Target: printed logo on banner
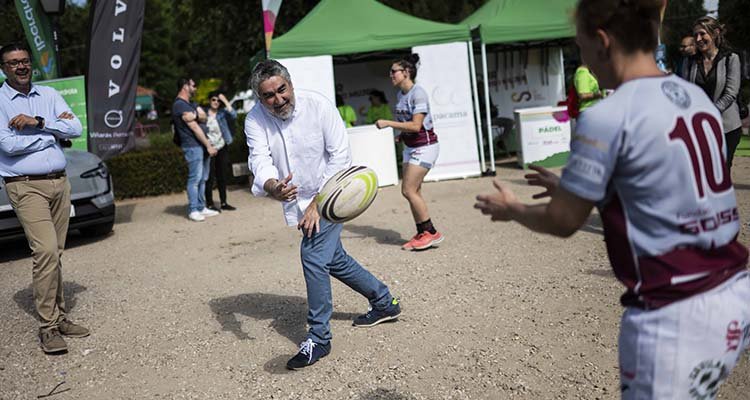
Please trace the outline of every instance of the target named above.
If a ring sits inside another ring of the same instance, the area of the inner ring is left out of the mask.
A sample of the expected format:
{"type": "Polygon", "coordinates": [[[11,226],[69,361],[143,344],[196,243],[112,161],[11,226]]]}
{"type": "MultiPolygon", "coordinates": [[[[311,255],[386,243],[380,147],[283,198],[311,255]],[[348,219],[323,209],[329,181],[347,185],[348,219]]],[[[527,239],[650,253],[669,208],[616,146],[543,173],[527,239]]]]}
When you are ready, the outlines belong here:
{"type": "Polygon", "coordinates": [[[45,51],[41,53],[40,62],[40,64],[45,74],[49,74],[52,73],[53,66],[52,59],[51,59],[48,51],[45,51]]]}
{"type": "Polygon", "coordinates": [[[721,384],[727,376],[727,371],[726,367],[721,361],[715,360],[709,360],[702,362],[693,368],[689,376],[690,382],[690,386],[689,393],[692,399],[701,400],[714,399],[721,384]]]}
{"type": "Polygon", "coordinates": [[[91,139],[91,150],[104,159],[126,152],[134,147],[133,128],[135,120],[135,97],[141,36],[145,0],[113,1],[96,0],[91,7],[91,11],[94,15],[92,26],[90,47],[88,87],[91,129],[89,135],[91,139]]]}

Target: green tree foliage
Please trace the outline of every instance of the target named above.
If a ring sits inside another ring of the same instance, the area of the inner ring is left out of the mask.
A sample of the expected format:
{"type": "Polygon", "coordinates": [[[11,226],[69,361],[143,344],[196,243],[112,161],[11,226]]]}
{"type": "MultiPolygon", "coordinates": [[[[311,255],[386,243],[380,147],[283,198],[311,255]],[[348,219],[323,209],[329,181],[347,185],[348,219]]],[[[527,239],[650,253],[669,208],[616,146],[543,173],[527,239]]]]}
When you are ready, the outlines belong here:
{"type": "Polygon", "coordinates": [[[0,21],[0,46],[11,42],[20,41],[25,41],[23,29],[18,17],[15,6],[15,0],[0,0],[0,21]]]}
{"type": "MultiPolygon", "coordinates": [[[[176,93],[175,82],[179,77],[190,76],[197,81],[213,78],[222,81],[222,88],[228,95],[247,88],[251,68],[250,59],[264,47],[261,0],[147,0],[139,72],[139,85],[157,90],[157,107],[163,110],[169,106],[176,93]]],[[[85,6],[79,7],[69,3],[64,15],[57,18],[61,33],[60,52],[63,74],[67,76],[86,73],[90,0],[85,6]]],[[[483,4],[485,0],[446,0],[439,2],[428,0],[379,0],[384,4],[415,16],[442,22],[457,23],[483,4]]],[[[320,0],[284,0],[276,23],[274,38],[282,35],[289,30],[317,5],[320,0]]],[[[25,38],[12,0],[0,0],[0,9],[13,11],[0,13],[0,44],[25,38]]]]}
{"type": "Polygon", "coordinates": [[[750,50],[750,4],[745,0],[721,0],[719,4],[719,16],[720,22],[726,25],[727,31],[727,40],[736,50],[750,50]]]}
{"type": "Polygon", "coordinates": [[[153,89],[157,92],[157,107],[162,108],[169,107],[177,91],[175,87],[178,79],[185,73],[184,68],[185,64],[181,64],[179,59],[182,48],[179,41],[178,28],[188,32],[187,27],[176,23],[175,12],[172,2],[168,0],[147,0],[145,8],[145,13],[139,70],[139,85],[153,89]]]}
{"type": "Polygon", "coordinates": [[[483,0],[445,1],[423,0],[413,0],[409,1],[399,0],[381,0],[380,2],[393,8],[406,13],[422,18],[430,19],[434,21],[450,23],[458,23],[467,17],[486,2],[483,0]]]}
{"type": "Polygon", "coordinates": [[[683,37],[692,33],[693,22],[698,18],[706,15],[707,12],[703,6],[703,0],[669,0],[662,28],[662,40],[667,46],[669,59],[673,61],[677,61],[681,58],[678,48],[680,42],[683,37]]]}

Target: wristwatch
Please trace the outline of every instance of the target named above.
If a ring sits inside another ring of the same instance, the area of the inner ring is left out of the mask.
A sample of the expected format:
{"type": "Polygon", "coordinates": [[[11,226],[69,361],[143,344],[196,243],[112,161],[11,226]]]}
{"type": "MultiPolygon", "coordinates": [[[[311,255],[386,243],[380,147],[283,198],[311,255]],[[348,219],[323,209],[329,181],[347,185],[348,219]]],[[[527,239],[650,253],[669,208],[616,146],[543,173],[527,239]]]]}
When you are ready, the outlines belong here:
{"type": "Polygon", "coordinates": [[[37,121],[36,129],[43,129],[45,121],[43,117],[39,116],[36,116],[34,117],[37,121]]]}

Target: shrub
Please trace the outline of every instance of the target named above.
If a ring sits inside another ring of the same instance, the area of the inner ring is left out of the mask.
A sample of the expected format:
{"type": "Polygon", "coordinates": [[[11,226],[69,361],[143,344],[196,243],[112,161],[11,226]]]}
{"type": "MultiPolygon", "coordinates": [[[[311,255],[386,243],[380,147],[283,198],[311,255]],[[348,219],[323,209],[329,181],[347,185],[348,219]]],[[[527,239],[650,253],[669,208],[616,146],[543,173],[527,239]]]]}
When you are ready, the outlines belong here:
{"type": "Polygon", "coordinates": [[[116,197],[120,199],[125,198],[159,195],[184,191],[187,180],[187,167],[181,149],[172,144],[172,148],[150,148],[146,150],[127,153],[106,161],[113,179],[116,197]]]}

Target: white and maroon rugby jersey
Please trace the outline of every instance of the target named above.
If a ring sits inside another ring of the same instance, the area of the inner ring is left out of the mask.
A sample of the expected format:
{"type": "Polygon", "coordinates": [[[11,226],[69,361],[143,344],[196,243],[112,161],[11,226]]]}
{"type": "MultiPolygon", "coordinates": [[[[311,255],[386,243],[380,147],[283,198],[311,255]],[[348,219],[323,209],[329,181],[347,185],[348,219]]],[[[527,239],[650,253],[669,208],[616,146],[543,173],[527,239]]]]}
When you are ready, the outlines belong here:
{"type": "Polygon", "coordinates": [[[397,121],[402,122],[412,121],[415,114],[423,113],[426,114],[421,128],[419,132],[401,132],[401,138],[405,145],[414,148],[439,142],[434,130],[432,118],[429,103],[429,97],[426,91],[420,86],[416,84],[405,94],[399,90],[397,95],[398,100],[395,109],[395,114],[397,121]]]}
{"type": "Polygon", "coordinates": [[[726,149],[720,113],[700,88],[674,76],[633,79],[621,85],[614,94],[582,113],[571,142],[571,155],[562,175],[561,187],[577,196],[597,202],[603,223],[608,254],[616,276],[628,289],[621,299],[624,306],[657,308],[714,287],[746,267],[748,250],[736,240],[740,225],[735,193],[725,162],[726,149]]]}

